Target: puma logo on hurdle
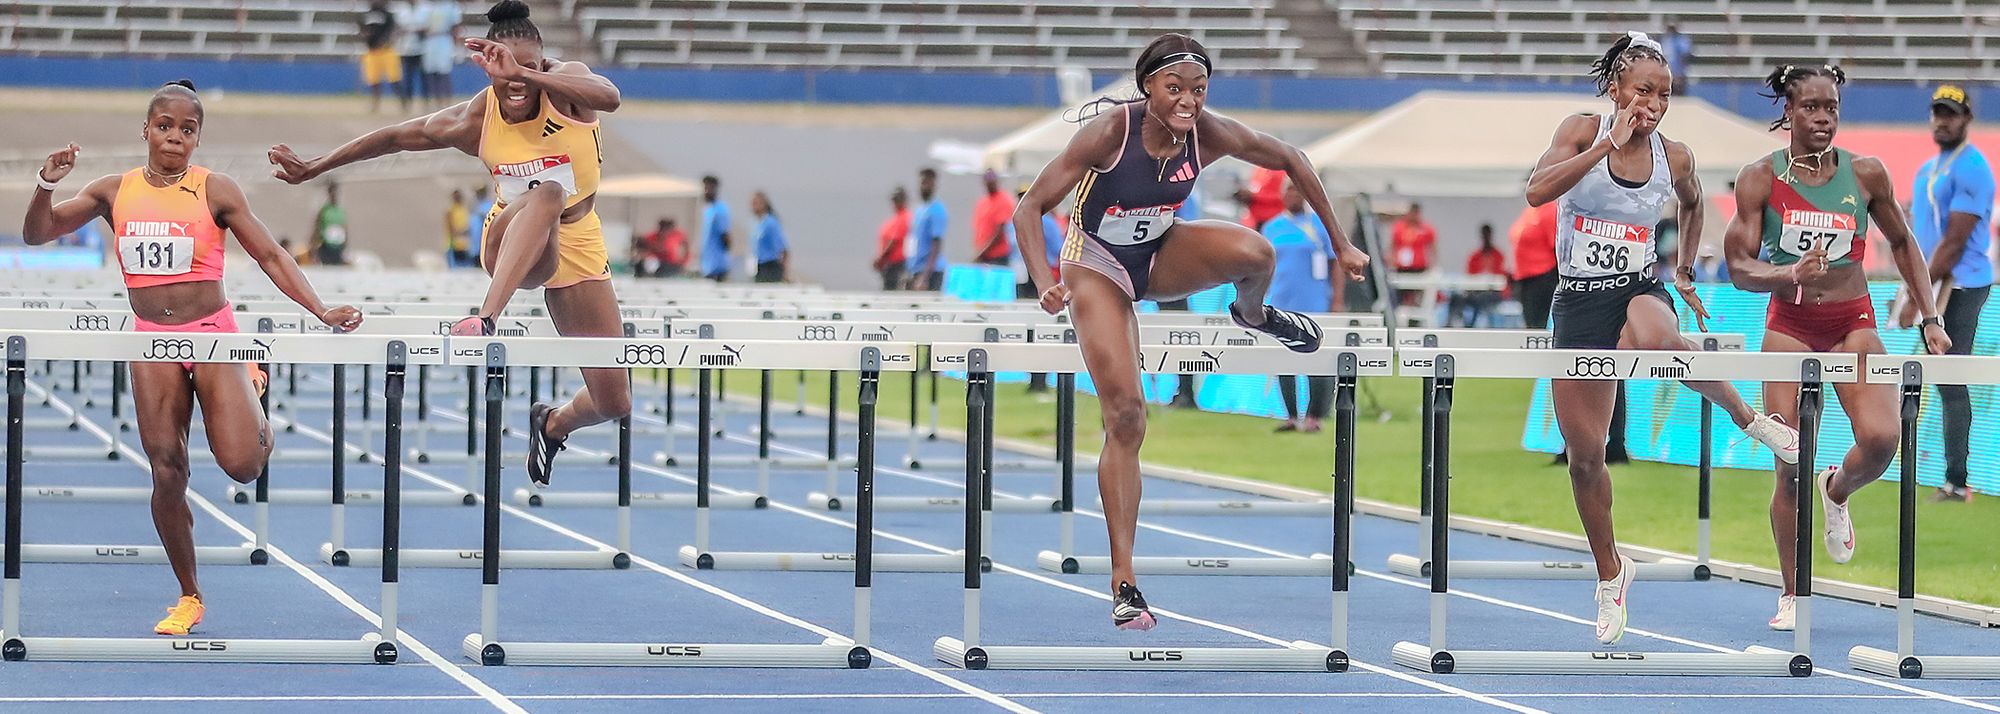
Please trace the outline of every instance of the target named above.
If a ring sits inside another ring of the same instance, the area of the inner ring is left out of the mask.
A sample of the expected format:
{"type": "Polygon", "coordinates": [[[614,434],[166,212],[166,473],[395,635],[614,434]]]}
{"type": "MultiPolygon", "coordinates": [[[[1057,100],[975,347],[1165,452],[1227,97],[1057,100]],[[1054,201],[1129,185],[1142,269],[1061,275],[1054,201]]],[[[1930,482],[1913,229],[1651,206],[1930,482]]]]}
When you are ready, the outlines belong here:
{"type": "Polygon", "coordinates": [[[1219,352],[1200,351],[1201,359],[1179,360],[1177,372],[1183,374],[1206,373],[1214,373],[1220,369],[1220,363],[1219,352]]]}
{"type": "Polygon", "coordinates": [[[275,340],[267,341],[253,338],[251,342],[257,347],[253,348],[230,348],[229,353],[229,361],[244,362],[263,362],[268,361],[269,355],[275,340]]]}

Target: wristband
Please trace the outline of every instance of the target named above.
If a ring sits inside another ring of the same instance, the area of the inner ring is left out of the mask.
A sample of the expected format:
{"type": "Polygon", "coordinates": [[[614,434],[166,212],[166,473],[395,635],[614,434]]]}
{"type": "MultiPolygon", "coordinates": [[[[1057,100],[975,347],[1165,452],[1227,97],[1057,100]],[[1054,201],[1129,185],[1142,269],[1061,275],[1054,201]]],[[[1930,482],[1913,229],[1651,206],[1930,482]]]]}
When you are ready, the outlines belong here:
{"type": "Polygon", "coordinates": [[[1930,326],[1938,326],[1942,329],[1942,323],[1940,317],[1925,317],[1919,323],[1919,327],[1930,326]]]}
{"type": "Polygon", "coordinates": [[[38,168],[35,173],[38,187],[42,190],[53,192],[58,187],[58,182],[46,180],[42,176],[41,172],[38,168]]]}

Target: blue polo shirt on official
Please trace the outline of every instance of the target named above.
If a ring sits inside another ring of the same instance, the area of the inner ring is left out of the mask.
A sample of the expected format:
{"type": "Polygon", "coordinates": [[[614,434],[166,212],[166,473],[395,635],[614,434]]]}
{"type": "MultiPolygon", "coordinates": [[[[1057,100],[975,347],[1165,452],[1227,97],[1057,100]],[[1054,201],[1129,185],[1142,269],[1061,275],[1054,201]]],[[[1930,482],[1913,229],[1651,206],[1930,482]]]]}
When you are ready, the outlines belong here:
{"type": "Polygon", "coordinates": [[[1325,313],[1331,308],[1331,288],[1327,263],[1332,252],[1329,234],[1317,216],[1310,214],[1293,214],[1288,212],[1279,214],[1264,225],[1262,232],[1274,245],[1276,260],[1266,302],[1281,309],[1312,313],[1325,313]]]}
{"type": "Polygon", "coordinates": [[[701,260],[701,268],[704,275],[713,275],[727,273],[730,269],[727,248],[724,244],[723,236],[730,232],[730,214],[726,205],[719,199],[704,206],[702,227],[703,245],[701,260]]]}
{"type": "Polygon", "coordinates": [[[1045,213],[1042,217],[1042,230],[1047,264],[1054,268],[1060,265],[1062,249],[1066,234],[1062,225],[1050,214],[1045,213]]]}
{"type": "Polygon", "coordinates": [[[1995,195],[1995,180],[1990,166],[1981,152],[1968,141],[1956,150],[1933,157],[1917,171],[1912,192],[1912,229],[1925,256],[1931,256],[1940,244],[1951,213],[1967,213],[1978,217],[1952,275],[1956,288],[1977,288],[1990,286],[1994,282],[1992,265],[1987,253],[1991,232],[1992,211],[1995,195]]]}
{"type": "Polygon", "coordinates": [[[945,266],[942,244],[948,225],[948,212],[941,200],[934,197],[931,201],[920,207],[913,216],[909,235],[910,245],[906,246],[906,271],[913,275],[924,270],[927,263],[931,271],[941,273],[945,266]]]}
{"type": "Polygon", "coordinates": [[[759,263],[777,262],[788,249],[788,242],[781,225],[774,213],[767,213],[758,223],[755,244],[755,259],[759,263]]]}

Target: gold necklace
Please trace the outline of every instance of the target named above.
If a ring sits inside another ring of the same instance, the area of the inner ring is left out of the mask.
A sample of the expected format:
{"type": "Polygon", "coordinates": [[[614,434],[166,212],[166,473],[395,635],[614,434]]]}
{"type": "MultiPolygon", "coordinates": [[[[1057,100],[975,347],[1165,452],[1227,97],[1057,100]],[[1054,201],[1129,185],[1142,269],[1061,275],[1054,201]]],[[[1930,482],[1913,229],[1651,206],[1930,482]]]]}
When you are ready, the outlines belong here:
{"type": "Polygon", "coordinates": [[[185,167],[182,172],[171,176],[157,173],[149,165],[142,168],[149,179],[158,179],[161,183],[162,188],[173,185],[183,179],[190,170],[185,167]]]}
{"type": "Polygon", "coordinates": [[[1796,176],[1793,169],[1803,169],[1815,175],[1819,174],[1824,170],[1826,157],[1833,154],[1835,148],[1830,145],[1826,148],[1809,154],[1793,157],[1787,147],[1787,167],[1785,173],[1779,178],[1789,183],[1797,183],[1796,176]],[[1804,162],[1809,159],[1813,162],[1809,167],[1804,162]]]}

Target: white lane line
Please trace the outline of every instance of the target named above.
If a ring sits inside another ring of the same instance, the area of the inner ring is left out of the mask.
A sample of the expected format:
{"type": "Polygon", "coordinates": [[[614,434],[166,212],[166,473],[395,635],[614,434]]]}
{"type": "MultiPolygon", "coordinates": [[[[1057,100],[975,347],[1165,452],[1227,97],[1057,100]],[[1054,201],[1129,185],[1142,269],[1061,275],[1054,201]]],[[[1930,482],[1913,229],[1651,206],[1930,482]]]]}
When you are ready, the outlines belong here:
{"type": "MultiPolygon", "coordinates": [[[[477,694],[497,709],[505,712],[525,714],[525,710],[491,687],[446,660],[414,637],[398,629],[398,644],[408,648],[449,676],[477,694]]],[[[267,552],[271,558],[294,572],[379,630],[382,623],[379,615],[360,603],[345,591],[303,565],[273,543],[267,543],[267,552]]],[[[191,489],[187,493],[190,502],[247,541],[255,540],[254,532],[230,516],[196,491],[191,489]]],[[[140,450],[120,439],[116,444],[128,464],[150,474],[149,459],[140,450]]],[[[31,383],[46,399],[59,403],[63,400],[31,383]]],[[[87,422],[90,418],[78,415],[87,422]]]]}
{"type": "MultiPolygon", "coordinates": [[[[1971,699],[1913,687],[1894,681],[1856,675],[1816,665],[1813,673],[1867,684],[1873,686],[1992,712],[2000,712],[2000,707],[1979,702],[1971,699]]],[[[1205,542],[1239,548],[1271,556],[1298,559],[1304,556],[1177,528],[1156,525],[1140,520],[1141,528],[1205,542]]],[[[1552,611],[1454,588],[1450,594],[1480,602],[1584,625],[1594,626],[1594,622],[1552,611]]],[[[1735,652],[1739,650],[1630,627],[1626,632],[1696,648],[1719,652],[1735,652]]],[[[1429,583],[1409,580],[1397,576],[1357,568],[1355,574],[1426,590],[1429,583]]],[[[936,478],[918,475],[892,468],[877,466],[877,472],[903,476],[926,482],[942,483],[936,478]]],[[[774,442],[772,448],[810,456],[814,453],[774,442]]],[[[1076,509],[1076,513],[1102,519],[1102,514],[1086,509],[1076,509]]],[[[1002,494],[997,489],[994,496],[998,497],[1002,494]]]]}
{"type": "MultiPolygon", "coordinates": [[[[629,554],[632,564],[663,575],[767,617],[827,637],[846,637],[838,632],[780,611],[692,577],[635,554],[629,554]]],[[[1022,714],[1029,714],[1034,710],[983,689],[903,659],[871,645],[871,654],[898,667],[980,699],[997,707],[1022,714]]],[[[503,502],[499,507],[503,512],[600,550],[615,550],[615,547],[503,502]]],[[[442,487],[449,482],[406,464],[404,473],[442,487]]],[[[295,424],[295,431],[332,446],[331,436],[307,426],[295,424]]],[[[380,459],[381,455],[370,450],[371,458],[380,459]]]]}
{"type": "MultiPolygon", "coordinates": [[[[152,695],[114,696],[0,696],[0,704],[27,703],[100,703],[387,702],[478,701],[482,698],[472,695],[152,695]]],[[[914,693],[663,693],[541,694],[514,695],[520,701],[792,701],[833,700],[972,700],[974,696],[956,692],[914,693]]],[[[1022,699],[1452,699],[1457,695],[1441,692],[1195,692],[1155,691],[1147,692],[1017,692],[1004,695],[1022,699]]],[[[1921,701],[1923,696],[1896,694],[1774,693],[1636,693],[1551,693],[1521,692],[1496,694],[1503,697],[1535,699],[1718,700],[1802,700],[1921,701]]],[[[1995,700],[1997,696],[1983,696],[1970,699],[1995,700]]]]}

